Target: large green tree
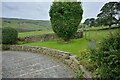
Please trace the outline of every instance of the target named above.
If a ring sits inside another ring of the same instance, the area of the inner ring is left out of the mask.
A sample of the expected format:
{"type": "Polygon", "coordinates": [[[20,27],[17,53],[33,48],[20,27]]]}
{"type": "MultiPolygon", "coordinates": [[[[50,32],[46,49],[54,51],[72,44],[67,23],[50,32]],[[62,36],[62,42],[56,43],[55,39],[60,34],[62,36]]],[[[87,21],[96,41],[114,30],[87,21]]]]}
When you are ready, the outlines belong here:
{"type": "Polygon", "coordinates": [[[119,13],[120,11],[120,2],[109,2],[107,3],[102,7],[100,11],[101,11],[97,16],[100,20],[104,20],[102,22],[103,25],[107,25],[111,26],[113,24],[117,24],[120,18],[116,19],[118,18],[115,17],[120,15],[119,13]]]}
{"type": "Polygon", "coordinates": [[[79,25],[82,19],[83,10],[82,9],[81,2],[53,2],[52,6],[51,7],[49,12],[50,18],[51,23],[53,31],[58,35],[58,37],[62,38],[64,41],[69,41],[77,31],[79,25]]]}
{"type": "Polygon", "coordinates": [[[117,21],[120,27],[120,3],[119,1],[116,5],[116,14],[118,15],[118,19],[117,20],[119,21],[117,21]]]}

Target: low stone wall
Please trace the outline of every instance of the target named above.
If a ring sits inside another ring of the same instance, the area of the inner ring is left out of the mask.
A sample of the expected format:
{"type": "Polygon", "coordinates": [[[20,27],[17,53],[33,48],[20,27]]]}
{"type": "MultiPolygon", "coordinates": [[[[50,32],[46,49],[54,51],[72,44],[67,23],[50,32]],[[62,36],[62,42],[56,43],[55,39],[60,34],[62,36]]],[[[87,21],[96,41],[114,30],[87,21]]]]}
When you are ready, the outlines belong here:
{"type": "Polygon", "coordinates": [[[70,56],[72,56],[70,53],[57,50],[53,49],[51,49],[43,47],[27,46],[22,46],[14,45],[10,45],[9,49],[15,51],[26,51],[30,52],[43,54],[48,55],[54,57],[58,59],[64,63],[70,66],[71,66],[71,68],[75,70],[78,69],[79,69],[79,63],[73,59],[74,58],[70,56]]]}
{"type": "Polygon", "coordinates": [[[58,50],[48,48],[44,47],[40,47],[30,46],[24,46],[12,45],[8,45],[7,48],[9,46],[9,50],[18,51],[25,51],[30,52],[47,55],[55,58],[59,60],[70,67],[71,67],[71,69],[75,70],[73,71],[80,70],[83,72],[84,72],[84,77],[87,78],[91,78],[91,74],[85,70],[85,68],[81,65],[79,63],[75,57],[76,56],[71,55],[69,52],[65,52],[58,50]]]}
{"type": "Polygon", "coordinates": [[[82,69],[81,70],[83,73],[84,71],[84,77],[87,78],[91,78],[91,74],[87,71],[85,69],[82,65],[80,65],[76,58],[74,58],[76,57],[72,55],[68,52],[64,52],[59,50],[51,49],[45,47],[41,47],[29,46],[23,46],[13,45],[9,45],[9,50],[18,51],[25,51],[29,52],[38,53],[50,56],[54,57],[59,60],[73,69],[74,71],[82,69]]]}
{"type": "MultiPolygon", "coordinates": [[[[19,41],[31,42],[42,41],[56,40],[58,39],[57,35],[53,33],[49,34],[44,34],[40,35],[32,36],[21,38],[19,38],[19,41]]],[[[83,36],[83,32],[77,32],[74,36],[73,38],[77,39],[78,38],[82,38],[83,36]]]]}

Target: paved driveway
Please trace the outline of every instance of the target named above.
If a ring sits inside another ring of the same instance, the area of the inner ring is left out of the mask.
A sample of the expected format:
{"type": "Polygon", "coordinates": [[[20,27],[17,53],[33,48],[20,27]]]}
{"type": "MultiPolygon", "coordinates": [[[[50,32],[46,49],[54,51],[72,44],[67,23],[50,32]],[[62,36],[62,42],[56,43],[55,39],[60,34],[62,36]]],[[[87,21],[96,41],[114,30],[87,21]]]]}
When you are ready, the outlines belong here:
{"type": "Polygon", "coordinates": [[[37,54],[29,52],[25,52],[13,51],[6,51],[2,52],[2,74],[3,78],[60,78],[73,77],[74,73],[71,69],[63,64],[56,61],[50,57],[40,54],[37,54]]]}

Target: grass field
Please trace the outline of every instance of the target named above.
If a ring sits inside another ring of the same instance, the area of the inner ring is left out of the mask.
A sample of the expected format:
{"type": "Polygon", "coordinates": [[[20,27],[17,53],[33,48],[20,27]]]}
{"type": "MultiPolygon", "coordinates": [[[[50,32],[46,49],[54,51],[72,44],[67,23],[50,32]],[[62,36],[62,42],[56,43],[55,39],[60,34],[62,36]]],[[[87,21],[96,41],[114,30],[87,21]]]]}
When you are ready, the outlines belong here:
{"type": "Polygon", "coordinates": [[[84,37],[88,38],[86,39],[90,39],[90,40],[99,42],[109,34],[111,33],[109,32],[113,33],[117,31],[119,29],[112,29],[114,30],[110,29],[112,30],[108,30],[94,31],[90,31],[84,32],[84,37]]]}
{"type": "MultiPolygon", "coordinates": [[[[86,38],[77,39],[73,39],[71,42],[67,43],[65,43],[61,41],[52,41],[40,42],[36,42],[23,44],[21,45],[28,46],[38,46],[51,48],[60,50],[64,51],[69,52],[72,54],[79,55],[80,51],[88,48],[89,38],[88,36],[89,34],[88,35],[89,32],[86,32],[86,38]]],[[[90,31],[90,37],[91,40],[96,40],[97,44],[99,42],[109,34],[109,30],[105,30],[101,31],[96,31],[98,32],[94,31],[90,31]]],[[[118,29],[113,29],[115,30],[111,30],[112,33],[116,32],[118,29]]]]}
{"type": "MultiPolygon", "coordinates": [[[[52,30],[45,30],[41,31],[37,31],[25,32],[19,32],[19,35],[17,36],[21,37],[25,37],[37,35],[43,34],[54,33],[52,30]]],[[[108,26],[103,26],[105,27],[91,27],[90,30],[96,30],[100,29],[109,28],[108,26]]],[[[85,28],[85,30],[89,30],[89,28],[85,28]]],[[[97,33],[93,31],[94,35],[95,34],[97,33]]],[[[81,29],[77,30],[80,31],[81,31],[81,29]]],[[[104,30],[103,33],[104,35],[104,30]]],[[[85,32],[88,33],[90,32],[85,32]]]]}
{"type": "Polygon", "coordinates": [[[25,37],[37,35],[44,34],[53,33],[53,31],[51,30],[47,31],[49,30],[46,30],[42,31],[38,31],[28,32],[24,32],[18,33],[18,37],[25,37]]]}
{"type": "Polygon", "coordinates": [[[10,27],[14,28],[19,32],[26,32],[33,31],[46,30],[50,30],[51,28],[50,21],[46,20],[33,20],[25,19],[11,18],[2,18],[2,28],[6,27],[10,27]]]}
{"type": "MultiPolygon", "coordinates": [[[[98,27],[85,27],[84,30],[96,30],[105,29],[109,29],[109,26],[100,26],[98,27]]],[[[111,26],[111,28],[114,28],[119,26],[111,26]]],[[[82,30],[82,28],[78,29],[81,30],[82,30]]]]}

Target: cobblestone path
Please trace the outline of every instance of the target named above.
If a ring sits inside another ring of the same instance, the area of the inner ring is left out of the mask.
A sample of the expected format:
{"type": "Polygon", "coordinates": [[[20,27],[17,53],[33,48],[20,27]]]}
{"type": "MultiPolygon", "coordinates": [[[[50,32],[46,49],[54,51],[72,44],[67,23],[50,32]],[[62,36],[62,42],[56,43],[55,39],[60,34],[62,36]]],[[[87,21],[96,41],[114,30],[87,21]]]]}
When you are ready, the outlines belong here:
{"type": "Polygon", "coordinates": [[[5,78],[68,78],[73,77],[74,73],[70,68],[63,64],[56,61],[50,57],[40,54],[27,52],[11,51],[6,51],[2,52],[2,77],[5,78]]]}

